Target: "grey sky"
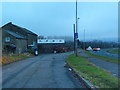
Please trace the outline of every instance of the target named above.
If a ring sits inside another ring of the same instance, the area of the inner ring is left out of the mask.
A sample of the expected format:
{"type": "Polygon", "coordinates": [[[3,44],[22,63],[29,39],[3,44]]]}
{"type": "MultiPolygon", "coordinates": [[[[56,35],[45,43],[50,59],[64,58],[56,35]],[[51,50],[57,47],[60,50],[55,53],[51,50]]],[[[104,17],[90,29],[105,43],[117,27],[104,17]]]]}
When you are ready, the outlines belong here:
{"type": "MultiPolygon", "coordinates": [[[[9,2],[6,2],[2,3],[2,25],[3,25],[9,22],[13,22],[13,24],[20,25],[18,26],[24,27],[38,34],[38,35],[49,36],[73,36],[73,23],[75,23],[75,3],[73,2],[44,2],[15,2],[7,3],[9,2]]],[[[78,25],[79,31],[79,36],[80,40],[83,40],[83,31],[85,28],[86,32],[86,39],[101,39],[105,40],[112,39],[112,40],[116,38],[117,40],[118,30],[118,3],[116,2],[79,2],[78,5],[78,17],[80,18],[79,23],[79,27],[78,25]]]]}

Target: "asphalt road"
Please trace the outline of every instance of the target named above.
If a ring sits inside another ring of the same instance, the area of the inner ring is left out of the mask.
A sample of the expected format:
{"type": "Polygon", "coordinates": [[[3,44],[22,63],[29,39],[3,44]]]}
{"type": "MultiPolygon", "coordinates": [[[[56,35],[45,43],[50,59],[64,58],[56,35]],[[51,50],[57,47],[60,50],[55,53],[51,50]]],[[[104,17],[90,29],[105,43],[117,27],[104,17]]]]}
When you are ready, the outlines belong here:
{"type": "Polygon", "coordinates": [[[94,63],[95,65],[108,71],[111,72],[112,75],[118,77],[120,77],[119,69],[120,71],[120,69],[118,64],[109,62],[96,58],[89,58],[87,59],[91,61],[90,62],[94,63]]]}
{"type": "Polygon", "coordinates": [[[77,54],[80,56],[88,58],[86,59],[88,60],[92,63],[99,67],[108,71],[111,72],[112,75],[118,77],[120,77],[120,72],[119,74],[120,69],[119,65],[115,63],[109,62],[95,57],[91,57],[90,55],[83,53],[85,52],[81,50],[80,52],[82,53],[77,54]]]}
{"type": "Polygon", "coordinates": [[[107,49],[102,49],[99,51],[91,51],[89,52],[97,55],[99,55],[104,56],[112,58],[114,58],[118,59],[119,55],[117,54],[108,53],[107,50],[117,49],[115,48],[111,48],[107,49]]]}
{"type": "Polygon", "coordinates": [[[3,88],[83,88],[84,86],[75,78],[74,77],[68,70],[68,69],[64,67],[64,65],[66,58],[70,53],[64,53],[60,54],[49,54],[38,56],[23,60],[16,62],[3,66],[2,71],[3,69],[2,74],[3,81],[2,84],[3,88]]]}

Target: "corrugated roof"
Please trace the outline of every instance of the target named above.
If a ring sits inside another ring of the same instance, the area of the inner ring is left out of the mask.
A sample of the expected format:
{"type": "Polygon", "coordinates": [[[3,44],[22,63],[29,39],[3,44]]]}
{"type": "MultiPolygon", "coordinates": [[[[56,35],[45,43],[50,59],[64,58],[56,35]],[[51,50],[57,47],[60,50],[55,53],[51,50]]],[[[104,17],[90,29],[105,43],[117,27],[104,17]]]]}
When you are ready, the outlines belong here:
{"type": "Polygon", "coordinates": [[[33,31],[28,30],[25,28],[23,28],[19,26],[12,24],[12,22],[9,22],[9,23],[1,27],[3,28],[7,25],[12,25],[12,26],[24,31],[25,32],[29,34],[32,34],[37,36],[38,35],[32,32],[33,31]]]}
{"type": "Polygon", "coordinates": [[[33,31],[28,30],[25,28],[23,28],[19,26],[12,24],[13,26],[21,29],[27,33],[36,35],[38,35],[32,32],[33,31]]]}
{"type": "Polygon", "coordinates": [[[5,29],[2,29],[11,35],[17,38],[26,39],[26,38],[20,35],[10,31],[5,29]]]}

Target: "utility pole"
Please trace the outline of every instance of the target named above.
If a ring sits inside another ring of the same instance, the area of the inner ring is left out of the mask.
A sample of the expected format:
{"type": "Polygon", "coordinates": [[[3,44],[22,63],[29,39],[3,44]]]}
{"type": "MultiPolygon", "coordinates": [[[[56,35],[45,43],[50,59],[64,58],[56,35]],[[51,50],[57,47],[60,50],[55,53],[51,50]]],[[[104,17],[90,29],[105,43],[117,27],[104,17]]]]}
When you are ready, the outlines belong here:
{"type": "Polygon", "coordinates": [[[75,39],[75,24],[73,24],[74,36],[74,54],[76,50],[75,47],[76,46],[75,39]]]}
{"type": "Polygon", "coordinates": [[[75,41],[76,41],[75,44],[75,52],[76,56],[78,56],[77,49],[77,43],[78,33],[78,29],[77,31],[78,27],[77,23],[78,25],[77,20],[78,22],[77,18],[78,20],[77,15],[77,0],[76,1],[76,30],[75,41]]]}

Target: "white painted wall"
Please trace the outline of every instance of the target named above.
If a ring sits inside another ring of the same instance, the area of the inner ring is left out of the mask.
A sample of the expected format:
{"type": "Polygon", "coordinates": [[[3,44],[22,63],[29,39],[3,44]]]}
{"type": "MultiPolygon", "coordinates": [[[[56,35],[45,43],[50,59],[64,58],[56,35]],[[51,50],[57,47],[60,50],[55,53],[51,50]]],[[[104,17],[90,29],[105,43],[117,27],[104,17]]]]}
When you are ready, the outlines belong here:
{"type": "Polygon", "coordinates": [[[47,43],[45,44],[50,43],[65,43],[65,40],[63,39],[38,39],[38,43],[47,43]]]}

